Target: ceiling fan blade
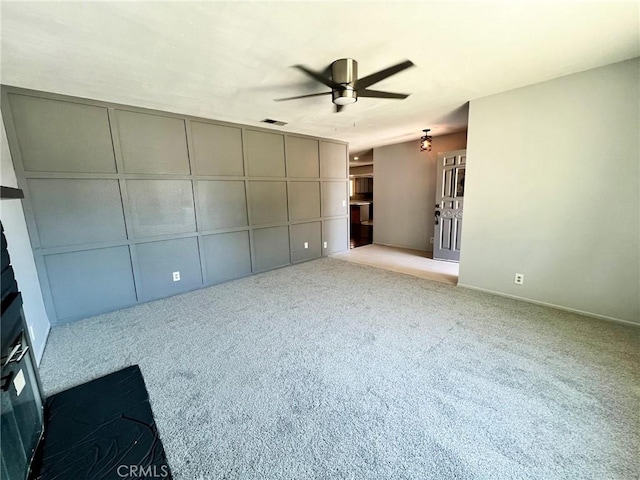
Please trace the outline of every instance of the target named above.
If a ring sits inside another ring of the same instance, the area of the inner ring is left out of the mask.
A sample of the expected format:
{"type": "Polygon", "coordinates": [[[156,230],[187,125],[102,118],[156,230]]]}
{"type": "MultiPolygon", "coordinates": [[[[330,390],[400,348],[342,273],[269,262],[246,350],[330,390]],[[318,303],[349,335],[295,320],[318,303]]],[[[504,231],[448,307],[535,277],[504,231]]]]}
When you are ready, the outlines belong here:
{"type": "Polygon", "coordinates": [[[403,99],[407,98],[410,94],[404,94],[388,92],[374,90],[362,89],[357,91],[358,98],[359,97],[386,98],[389,99],[403,99]]]}
{"type": "Polygon", "coordinates": [[[414,66],[413,62],[407,60],[405,61],[377,72],[362,78],[356,81],[354,87],[357,89],[365,88],[387,78],[408,68],[414,66]]]}
{"type": "Polygon", "coordinates": [[[344,87],[339,84],[334,82],[329,78],[322,76],[322,75],[307,68],[302,65],[294,65],[293,67],[303,72],[312,78],[321,83],[333,89],[343,89],[344,87]]]}
{"type": "Polygon", "coordinates": [[[318,93],[305,95],[291,97],[274,99],[274,101],[278,102],[292,100],[319,96],[331,94],[333,92],[320,92],[322,93],[318,93]]]}

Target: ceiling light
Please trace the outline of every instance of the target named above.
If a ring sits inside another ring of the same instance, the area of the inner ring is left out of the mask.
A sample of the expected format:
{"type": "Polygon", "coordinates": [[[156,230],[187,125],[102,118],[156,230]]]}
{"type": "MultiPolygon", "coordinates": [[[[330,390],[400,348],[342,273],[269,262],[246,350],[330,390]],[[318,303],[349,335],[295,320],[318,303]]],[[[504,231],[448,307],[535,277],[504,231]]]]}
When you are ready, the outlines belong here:
{"type": "Polygon", "coordinates": [[[358,159],[359,161],[359,157],[355,156],[357,157],[353,157],[353,160],[357,161],[358,159]]]}
{"type": "Polygon", "coordinates": [[[425,129],[423,130],[424,134],[420,139],[420,151],[431,151],[432,147],[432,136],[427,133],[431,130],[429,129],[425,129]]]}
{"type": "Polygon", "coordinates": [[[339,105],[346,105],[354,103],[357,101],[357,94],[354,88],[350,86],[345,85],[344,89],[336,89],[332,91],[332,100],[334,104],[339,105]]]}

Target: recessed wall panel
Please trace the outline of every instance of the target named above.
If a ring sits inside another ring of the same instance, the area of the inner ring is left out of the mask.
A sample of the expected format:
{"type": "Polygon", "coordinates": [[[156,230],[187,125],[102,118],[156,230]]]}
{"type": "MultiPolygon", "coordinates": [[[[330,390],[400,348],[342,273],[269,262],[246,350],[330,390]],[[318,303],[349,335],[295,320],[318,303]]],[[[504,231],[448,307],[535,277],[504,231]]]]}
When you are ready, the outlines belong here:
{"type": "Polygon", "coordinates": [[[289,228],[285,226],[259,229],[253,230],[254,254],[255,252],[254,265],[254,272],[260,272],[283,266],[290,264],[289,228]]]}
{"type": "Polygon", "coordinates": [[[171,234],[195,232],[196,228],[192,187],[191,181],[187,180],[127,180],[126,184],[131,211],[134,237],[142,237],[171,234]]]}
{"type": "Polygon", "coordinates": [[[318,218],[321,216],[320,199],[320,182],[299,182],[293,181],[289,183],[289,206],[290,218],[292,221],[318,218]]]}
{"type": "Polygon", "coordinates": [[[49,283],[58,321],[92,315],[103,311],[114,310],[135,303],[136,299],[130,254],[127,245],[110,248],[104,248],[44,256],[49,283]]]}
{"type": "Polygon", "coordinates": [[[250,176],[277,177],[285,177],[284,135],[280,134],[245,130],[245,146],[248,163],[248,173],[250,176]]]}
{"type": "Polygon", "coordinates": [[[196,166],[196,174],[201,175],[224,176],[244,176],[243,152],[242,147],[242,132],[240,128],[191,121],[190,126],[196,166]]]}
{"type": "Polygon", "coordinates": [[[348,175],[347,156],[347,145],[321,141],[320,144],[320,168],[321,176],[327,178],[335,178],[346,179],[348,175]]]}
{"type": "Polygon", "coordinates": [[[116,113],[120,143],[125,173],[176,174],[188,175],[190,171],[187,146],[185,123],[184,119],[121,110],[117,110],[116,113]]]}
{"type": "Polygon", "coordinates": [[[347,194],[347,182],[331,182],[322,182],[322,201],[323,217],[332,216],[347,215],[347,210],[348,199],[347,194]]]}
{"type": "Polygon", "coordinates": [[[236,232],[203,236],[201,239],[202,251],[206,267],[206,276],[205,283],[210,285],[219,283],[244,276],[251,273],[251,259],[249,237],[249,231],[236,232]]]}
{"type": "Polygon", "coordinates": [[[321,222],[310,222],[312,223],[295,224],[290,227],[291,235],[292,260],[295,263],[320,257],[322,253],[321,242],[321,222]]]}
{"type": "Polygon", "coordinates": [[[286,142],[287,177],[300,177],[319,178],[319,141],[312,139],[288,136],[286,142]]]}
{"type": "Polygon", "coordinates": [[[247,214],[247,207],[244,181],[204,181],[198,181],[198,193],[201,216],[199,219],[199,230],[203,231],[227,228],[239,227],[248,225],[247,214]]]}
{"type": "Polygon", "coordinates": [[[348,223],[348,218],[337,218],[323,221],[322,229],[323,245],[323,255],[328,255],[337,252],[347,250],[349,246],[348,223]],[[324,248],[324,243],[326,242],[327,246],[328,247],[324,248]]]}
{"type": "Polygon", "coordinates": [[[29,194],[34,214],[41,246],[47,248],[113,241],[126,240],[126,232],[119,185],[117,180],[79,179],[28,179],[29,194]]]}
{"type": "Polygon", "coordinates": [[[145,243],[135,245],[140,276],[137,280],[137,286],[140,297],[143,301],[172,295],[197,288],[202,286],[202,278],[197,237],[186,238],[145,243]],[[179,281],[174,281],[173,272],[178,272],[180,277],[179,281]]]}
{"type": "Polygon", "coordinates": [[[249,184],[249,198],[252,224],[256,225],[287,222],[288,218],[287,207],[287,191],[286,182],[268,181],[251,181],[249,184]]]}
{"type": "Polygon", "coordinates": [[[96,173],[116,173],[116,168],[107,108],[9,93],[8,97],[24,169],[28,172],[73,172],[96,173]]]}

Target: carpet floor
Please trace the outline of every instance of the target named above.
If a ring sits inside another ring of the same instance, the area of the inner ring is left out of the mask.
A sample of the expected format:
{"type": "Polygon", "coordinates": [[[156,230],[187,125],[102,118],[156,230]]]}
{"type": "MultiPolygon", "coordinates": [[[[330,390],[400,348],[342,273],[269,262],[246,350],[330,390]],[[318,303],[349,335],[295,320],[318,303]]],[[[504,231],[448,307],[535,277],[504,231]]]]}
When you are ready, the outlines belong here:
{"type": "Polygon", "coordinates": [[[323,258],[53,328],[40,369],[47,395],[135,363],[140,365],[172,471],[177,480],[256,479],[636,479],[640,470],[640,329],[330,258],[323,258]]]}

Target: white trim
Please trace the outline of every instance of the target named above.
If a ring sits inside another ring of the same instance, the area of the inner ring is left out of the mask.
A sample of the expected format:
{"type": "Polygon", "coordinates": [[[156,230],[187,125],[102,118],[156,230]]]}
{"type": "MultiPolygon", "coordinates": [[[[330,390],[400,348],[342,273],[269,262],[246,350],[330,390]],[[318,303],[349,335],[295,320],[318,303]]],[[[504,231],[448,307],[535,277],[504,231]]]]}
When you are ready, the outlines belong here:
{"type": "Polygon", "coordinates": [[[525,302],[553,308],[603,320],[630,325],[636,327],[640,327],[640,322],[635,322],[585,311],[563,306],[522,297],[473,286],[465,284],[458,283],[458,285],[456,286],[483,292],[499,296],[513,299],[525,302]]]}
{"type": "Polygon", "coordinates": [[[51,329],[51,325],[52,324],[48,323],[46,332],[45,333],[44,340],[41,342],[39,351],[35,352],[36,354],[36,358],[37,364],[39,367],[45,350],[48,339],[51,329]]]}

